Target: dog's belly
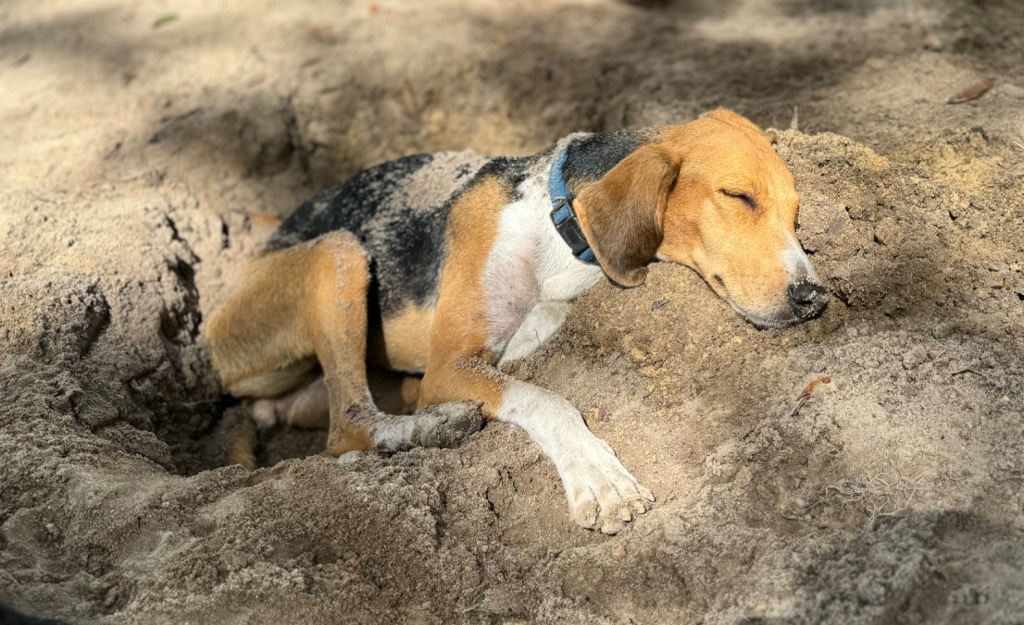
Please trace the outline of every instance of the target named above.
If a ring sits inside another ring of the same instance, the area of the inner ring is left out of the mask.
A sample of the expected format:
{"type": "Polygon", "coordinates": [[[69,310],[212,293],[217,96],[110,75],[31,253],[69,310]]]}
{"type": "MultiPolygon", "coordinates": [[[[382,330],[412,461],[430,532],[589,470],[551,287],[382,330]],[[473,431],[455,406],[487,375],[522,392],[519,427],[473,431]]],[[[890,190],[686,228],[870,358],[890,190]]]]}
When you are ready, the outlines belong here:
{"type": "Polygon", "coordinates": [[[434,312],[433,308],[421,307],[409,304],[396,314],[388,315],[378,327],[369,328],[367,356],[370,363],[389,370],[411,373],[422,373],[425,369],[429,351],[431,328],[434,312]]]}

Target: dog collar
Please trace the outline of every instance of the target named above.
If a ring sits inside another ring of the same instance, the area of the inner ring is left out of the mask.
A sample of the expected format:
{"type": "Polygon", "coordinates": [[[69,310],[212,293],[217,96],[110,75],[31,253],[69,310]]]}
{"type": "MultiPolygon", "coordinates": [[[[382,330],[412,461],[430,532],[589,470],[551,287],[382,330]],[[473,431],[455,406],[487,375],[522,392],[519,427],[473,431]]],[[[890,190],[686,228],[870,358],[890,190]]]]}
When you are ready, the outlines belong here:
{"type": "Polygon", "coordinates": [[[567,154],[567,148],[559,153],[553,162],[549,174],[549,195],[553,208],[549,215],[556,230],[563,240],[570,248],[574,257],[587,264],[598,265],[596,257],[583,232],[572,204],[572,197],[568,190],[564,180],[563,169],[567,154]]]}

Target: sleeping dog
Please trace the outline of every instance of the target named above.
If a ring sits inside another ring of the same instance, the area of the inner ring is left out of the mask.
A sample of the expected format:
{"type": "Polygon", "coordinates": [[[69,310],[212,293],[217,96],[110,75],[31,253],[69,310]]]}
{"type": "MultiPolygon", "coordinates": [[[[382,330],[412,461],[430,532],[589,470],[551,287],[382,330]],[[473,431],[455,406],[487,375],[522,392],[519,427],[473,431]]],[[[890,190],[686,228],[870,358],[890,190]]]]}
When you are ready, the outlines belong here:
{"type": "Polygon", "coordinates": [[[561,396],[501,373],[500,364],[528,356],[555,333],[565,319],[571,300],[605,276],[624,288],[642,284],[649,264],[657,258],[691,267],[742,316],[758,327],[784,327],[820,314],[828,298],[794,232],[799,200],[791,174],[772,148],[772,138],[732,111],[717,110],[685,125],[601,134],[573,134],[542,154],[520,158],[486,158],[471,152],[411,156],[376,166],[314,196],[281,223],[232,295],[206,325],[214,365],[228,391],[250,399],[257,423],[328,428],[327,454],[337,457],[364,451],[396,451],[414,446],[453,444],[482,424],[476,414],[522,427],[557,467],[576,524],[614,534],[655,500],[619,461],[611,447],[589,430],[579,412],[561,396]],[[370,395],[367,363],[374,369],[407,374],[388,394],[370,395]],[[403,414],[443,403],[446,407],[403,414]]]}

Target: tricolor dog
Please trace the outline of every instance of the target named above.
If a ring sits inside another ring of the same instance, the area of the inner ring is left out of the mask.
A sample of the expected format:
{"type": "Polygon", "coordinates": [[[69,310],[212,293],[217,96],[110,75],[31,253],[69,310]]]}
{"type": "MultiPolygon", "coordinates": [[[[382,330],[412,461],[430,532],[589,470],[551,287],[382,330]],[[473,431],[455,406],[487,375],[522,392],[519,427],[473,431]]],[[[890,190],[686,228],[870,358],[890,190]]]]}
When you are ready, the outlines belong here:
{"type": "Polygon", "coordinates": [[[749,121],[731,111],[717,110],[685,125],[601,134],[573,134],[542,154],[520,158],[486,158],[470,152],[410,156],[371,168],[312,197],[280,224],[235,291],[206,325],[215,367],[231,394],[252,399],[257,422],[328,428],[327,455],[452,444],[482,424],[464,404],[408,415],[414,409],[467,400],[478,404],[484,417],[521,426],[555,465],[563,483],[572,518],[581,526],[612,534],[649,508],[655,497],[622,465],[609,445],[589,431],[580,414],[564,397],[500,373],[500,364],[528,356],[555,333],[565,319],[571,300],[605,276],[624,288],[642,284],[649,263],[657,259],[690,266],[740,314],[758,327],[784,327],[816,316],[828,298],[794,232],[799,200],[791,173],[775,153],[770,138],[749,121]],[[406,374],[390,395],[371,396],[367,367],[406,374]]]}

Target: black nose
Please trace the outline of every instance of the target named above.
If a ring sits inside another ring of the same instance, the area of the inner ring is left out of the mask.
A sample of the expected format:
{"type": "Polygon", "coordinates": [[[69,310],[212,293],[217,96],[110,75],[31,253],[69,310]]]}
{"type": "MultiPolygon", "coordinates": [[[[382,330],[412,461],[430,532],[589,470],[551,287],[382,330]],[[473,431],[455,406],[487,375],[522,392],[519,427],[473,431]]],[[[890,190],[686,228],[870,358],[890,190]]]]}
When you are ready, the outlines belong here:
{"type": "Polygon", "coordinates": [[[800,318],[807,319],[819,314],[826,306],[828,298],[825,288],[818,284],[804,280],[792,284],[788,287],[787,294],[790,303],[800,318]]]}

